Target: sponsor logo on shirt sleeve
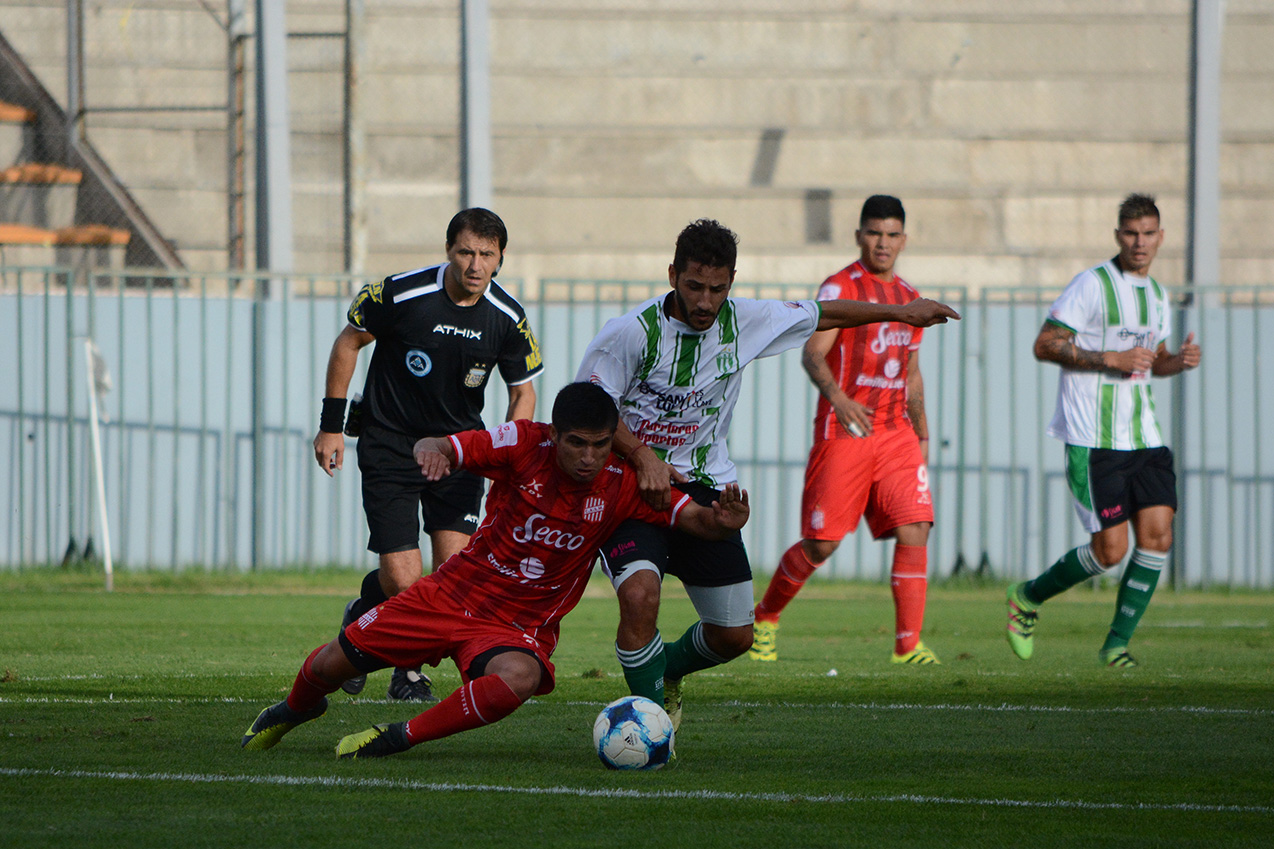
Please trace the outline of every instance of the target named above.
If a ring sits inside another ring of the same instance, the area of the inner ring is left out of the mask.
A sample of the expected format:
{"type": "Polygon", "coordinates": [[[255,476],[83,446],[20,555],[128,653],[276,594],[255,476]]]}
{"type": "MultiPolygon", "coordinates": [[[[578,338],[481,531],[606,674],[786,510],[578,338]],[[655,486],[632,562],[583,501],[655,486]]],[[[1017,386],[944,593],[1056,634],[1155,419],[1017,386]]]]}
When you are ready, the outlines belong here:
{"type": "Polygon", "coordinates": [[[492,440],[492,447],[497,448],[516,445],[518,440],[518,436],[516,424],[512,422],[506,422],[489,429],[492,440]]]}
{"type": "Polygon", "coordinates": [[[524,318],[517,324],[517,329],[525,338],[530,348],[530,353],[525,357],[526,369],[529,371],[542,366],[542,358],[537,340],[530,327],[526,318],[524,318]]]}

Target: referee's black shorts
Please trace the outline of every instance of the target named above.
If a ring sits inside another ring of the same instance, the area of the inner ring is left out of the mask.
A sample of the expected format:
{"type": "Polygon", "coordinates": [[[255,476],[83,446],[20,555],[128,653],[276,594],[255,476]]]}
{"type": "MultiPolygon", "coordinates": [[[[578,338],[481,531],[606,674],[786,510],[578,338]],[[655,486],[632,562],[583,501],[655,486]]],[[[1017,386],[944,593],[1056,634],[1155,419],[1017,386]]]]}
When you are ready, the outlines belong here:
{"type": "Polygon", "coordinates": [[[368,423],[358,441],[358,463],[362,478],[362,498],[369,528],[368,550],[379,555],[420,548],[421,516],[426,533],[449,530],[471,535],[476,531],[485,482],[477,475],[461,470],[437,482],[429,482],[423,477],[412,453],[416,438],[368,423]]]}

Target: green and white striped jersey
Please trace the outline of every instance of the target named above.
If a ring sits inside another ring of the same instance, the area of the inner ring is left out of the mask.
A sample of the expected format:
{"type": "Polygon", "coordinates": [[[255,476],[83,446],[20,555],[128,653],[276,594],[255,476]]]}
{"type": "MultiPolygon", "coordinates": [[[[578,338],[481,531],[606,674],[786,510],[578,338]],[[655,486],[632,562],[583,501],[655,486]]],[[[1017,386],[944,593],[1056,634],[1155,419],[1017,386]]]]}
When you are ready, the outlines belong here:
{"type": "Polygon", "coordinates": [[[668,315],[663,295],[644,302],[625,315],[608,321],[585,351],[576,380],[598,383],[617,401],[624,424],[662,458],[691,479],[716,488],[738,480],[734,465],[729,459],[726,440],[735,404],[739,396],[743,369],[751,360],[774,355],[803,344],[817,328],[821,307],[814,301],[790,302],[728,297],[712,327],[700,333],[668,315]]]}
{"type": "MultiPolygon", "coordinates": [[[[1120,351],[1139,346],[1154,351],[1171,333],[1171,318],[1168,300],[1162,287],[1152,278],[1124,274],[1113,259],[1077,275],[1049,309],[1048,321],[1074,331],[1077,348],[1093,351],[1120,351]]],[[[1120,450],[1130,450],[1163,446],[1163,440],[1156,417],[1149,372],[1123,376],[1102,372],[1074,370],[1062,367],[1055,412],[1047,433],[1071,445],[1120,450]]]]}

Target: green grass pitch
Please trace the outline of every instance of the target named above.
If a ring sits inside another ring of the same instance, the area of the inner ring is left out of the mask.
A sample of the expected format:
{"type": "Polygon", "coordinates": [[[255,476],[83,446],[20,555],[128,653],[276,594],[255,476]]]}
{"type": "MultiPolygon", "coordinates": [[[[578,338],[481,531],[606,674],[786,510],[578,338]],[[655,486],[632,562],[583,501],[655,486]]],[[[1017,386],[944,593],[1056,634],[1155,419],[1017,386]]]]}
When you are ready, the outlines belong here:
{"type": "MultiPolygon", "coordinates": [[[[493,726],[418,747],[403,756],[365,763],[335,760],[338,738],[377,722],[405,719],[418,709],[384,701],[388,672],[375,673],[362,697],[334,694],[326,717],[297,729],[268,753],[242,752],[239,738],[260,709],[284,696],[305,654],[334,635],[344,603],[362,578],[353,572],[271,575],[118,576],[116,593],[105,595],[95,576],[31,571],[0,575],[0,847],[517,847],[887,847],[1274,846],[1274,604],[1269,594],[1179,593],[1160,589],[1131,647],[1142,667],[1120,672],[1101,667],[1096,654],[1112,612],[1113,591],[1078,588],[1042,609],[1034,660],[1019,662],[1005,644],[1003,586],[933,586],[930,591],[925,638],[944,663],[936,667],[890,666],[892,607],[887,587],[814,581],[784,614],[777,664],[742,659],[687,680],[685,717],[673,766],[653,774],[605,771],[591,750],[590,726],[602,704],[627,693],[612,650],[617,608],[608,585],[597,582],[563,629],[556,690],[493,726]]],[[[665,639],[676,639],[693,618],[676,580],[669,580],[661,622],[665,639]]],[[[448,694],[459,681],[449,664],[434,672],[435,688],[448,694]]]]}

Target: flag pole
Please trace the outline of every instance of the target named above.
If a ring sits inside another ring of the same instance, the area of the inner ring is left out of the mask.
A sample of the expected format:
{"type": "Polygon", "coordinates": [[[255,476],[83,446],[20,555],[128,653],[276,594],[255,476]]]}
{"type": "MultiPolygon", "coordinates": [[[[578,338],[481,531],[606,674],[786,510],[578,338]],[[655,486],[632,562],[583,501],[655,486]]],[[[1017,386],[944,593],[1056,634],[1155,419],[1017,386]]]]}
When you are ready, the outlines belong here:
{"type": "Polygon", "coordinates": [[[113,563],[106,501],[99,426],[98,403],[98,389],[95,365],[98,357],[92,338],[85,338],[85,348],[89,402],[91,451],[93,460],[100,530],[103,547],[103,559],[105,574],[105,588],[107,592],[113,591],[113,563]]]}

